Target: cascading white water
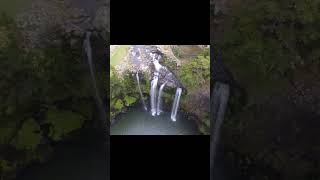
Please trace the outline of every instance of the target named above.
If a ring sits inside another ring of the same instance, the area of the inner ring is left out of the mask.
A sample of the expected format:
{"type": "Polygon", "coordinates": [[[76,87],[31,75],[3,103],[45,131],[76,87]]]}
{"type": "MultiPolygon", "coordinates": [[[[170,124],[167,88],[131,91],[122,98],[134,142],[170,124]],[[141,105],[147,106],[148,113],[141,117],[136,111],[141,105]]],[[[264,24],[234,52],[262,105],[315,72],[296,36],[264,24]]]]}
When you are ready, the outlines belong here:
{"type": "MultiPolygon", "coordinates": [[[[101,123],[106,124],[104,125],[108,126],[106,119],[106,115],[102,100],[100,97],[94,72],[94,68],[92,60],[92,52],[90,40],[91,34],[91,32],[86,32],[86,36],[84,42],[83,47],[86,53],[87,57],[87,59],[90,71],[91,79],[95,95],[95,100],[100,113],[101,123]]],[[[109,127],[106,128],[109,129],[109,127]]]]}
{"type": "Polygon", "coordinates": [[[158,73],[155,73],[155,74],[152,81],[151,82],[151,90],[150,94],[151,98],[150,96],[151,100],[151,112],[152,116],[155,116],[156,114],[156,103],[157,91],[158,77],[158,73]]]}
{"type": "Polygon", "coordinates": [[[211,162],[210,160],[211,172],[211,177],[213,177],[214,166],[216,153],[217,152],[217,148],[220,136],[220,129],[223,123],[224,116],[226,109],[228,101],[230,90],[230,89],[229,85],[223,83],[217,82],[216,82],[212,93],[213,93],[212,113],[213,115],[211,125],[211,152],[210,156],[211,162]]]}
{"type": "Polygon", "coordinates": [[[158,60],[154,60],[154,62],[153,62],[155,67],[155,71],[158,72],[164,67],[159,63],[159,61],[158,60]]]}
{"type": "Polygon", "coordinates": [[[177,88],[174,101],[173,104],[171,113],[171,117],[172,121],[176,121],[176,116],[179,105],[180,98],[182,90],[181,88],[177,88]]]}
{"type": "Polygon", "coordinates": [[[139,76],[137,71],[136,75],[137,83],[138,83],[138,87],[140,95],[141,100],[145,110],[147,111],[147,107],[144,100],[140,85],[139,76]]]}
{"type": "Polygon", "coordinates": [[[157,115],[161,115],[159,114],[163,111],[161,109],[162,103],[162,98],[161,100],[162,92],[167,82],[163,83],[160,87],[158,96],[157,109],[157,115]]]}
{"type": "MultiPolygon", "coordinates": [[[[150,96],[151,112],[152,116],[160,115],[161,111],[162,112],[161,108],[162,104],[162,93],[164,88],[167,83],[167,81],[161,85],[159,89],[159,93],[157,93],[158,82],[159,78],[163,78],[158,76],[160,76],[161,71],[167,72],[168,71],[166,67],[161,65],[158,61],[163,57],[159,54],[157,54],[153,52],[149,52],[148,48],[144,51],[148,53],[152,59],[152,62],[154,66],[154,71],[153,78],[151,82],[150,96]]],[[[176,117],[179,105],[180,97],[182,92],[182,88],[177,88],[175,97],[172,108],[171,115],[171,119],[176,122],[176,117]]],[[[139,51],[140,53],[140,49],[138,49],[139,51]]],[[[138,80],[138,76],[137,74],[137,78],[138,80]]]]}
{"type": "Polygon", "coordinates": [[[96,82],[96,81],[93,68],[92,59],[92,52],[90,40],[91,34],[91,32],[87,32],[86,34],[86,38],[84,42],[84,47],[87,54],[87,58],[90,70],[90,72],[92,80],[93,85],[95,92],[95,96],[99,98],[98,93],[96,82]]]}
{"type": "Polygon", "coordinates": [[[157,106],[157,87],[159,75],[159,72],[163,66],[160,64],[158,60],[154,54],[151,54],[153,59],[153,63],[155,67],[155,71],[154,73],[153,80],[151,82],[151,93],[150,91],[151,99],[151,112],[152,116],[155,116],[157,113],[156,104],[157,106]]]}

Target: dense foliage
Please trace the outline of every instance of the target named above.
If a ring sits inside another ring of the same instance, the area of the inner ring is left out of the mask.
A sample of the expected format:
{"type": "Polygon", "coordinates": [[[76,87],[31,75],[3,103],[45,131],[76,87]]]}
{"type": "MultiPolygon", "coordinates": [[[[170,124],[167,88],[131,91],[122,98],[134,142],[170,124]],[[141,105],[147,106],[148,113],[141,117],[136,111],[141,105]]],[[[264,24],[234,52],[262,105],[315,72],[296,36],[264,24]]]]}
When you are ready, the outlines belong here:
{"type": "Polygon", "coordinates": [[[235,163],[244,179],[318,179],[320,175],[317,171],[319,162],[318,153],[319,142],[313,141],[311,137],[318,135],[312,127],[320,124],[315,120],[320,118],[312,109],[317,107],[317,100],[319,92],[320,54],[320,18],[320,2],[305,0],[273,0],[267,1],[257,0],[238,3],[233,1],[224,15],[217,15],[218,26],[225,32],[217,32],[221,37],[216,37],[215,46],[218,53],[238,84],[246,93],[242,95],[249,101],[240,101],[239,97],[235,96],[238,90],[235,84],[231,84],[232,90],[232,95],[229,103],[227,115],[224,124],[221,141],[229,151],[231,163],[235,163]]]}
{"type": "Polygon", "coordinates": [[[199,55],[198,57],[191,60],[183,64],[180,70],[179,71],[179,76],[182,83],[187,89],[191,91],[197,88],[209,83],[210,81],[210,56],[208,55],[202,56],[204,55],[199,55]]]}
{"type": "Polygon", "coordinates": [[[309,64],[320,65],[320,50],[319,46],[320,34],[318,30],[320,27],[320,14],[319,7],[320,3],[317,1],[306,1],[302,0],[294,1],[278,0],[266,1],[259,0],[252,3],[244,3],[233,8],[228,15],[228,21],[230,21],[230,27],[223,33],[224,37],[219,38],[219,41],[215,42],[219,54],[220,51],[228,66],[230,66],[236,78],[251,79],[254,83],[247,83],[247,90],[251,93],[263,92],[271,88],[285,84],[282,77],[288,77],[290,71],[300,64],[309,64]]]}
{"type": "Polygon", "coordinates": [[[0,173],[1,177],[9,179],[14,178],[17,167],[22,168],[29,162],[41,160],[42,162],[44,156],[38,150],[45,149],[49,153],[52,145],[48,142],[61,140],[72,131],[81,128],[85,121],[91,122],[94,117],[93,109],[94,105],[92,98],[91,81],[86,63],[83,59],[81,45],[76,49],[70,47],[66,38],[63,47],[48,47],[44,49],[35,49],[28,52],[21,48],[19,43],[21,36],[13,21],[9,18],[5,16],[1,16],[0,21],[0,75],[1,79],[0,84],[0,162],[0,173]],[[15,157],[7,157],[8,152],[13,153],[18,151],[20,155],[15,157]]]}
{"type": "MultiPolygon", "coordinates": [[[[125,111],[127,107],[131,106],[139,100],[139,93],[137,87],[137,82],[135,78],[134,74],[133,74],[129,72],[125,72],[121,75],[116,72],[113,66],[110,69],[110,121],[112,121],[115,117],[115,116],[121,112],[125,111]]],[[[141,87],[144,92],[148,91],[146,90],[144,82],[143,84],[142,82],[141,87]]]]}
{"type": "Polygon", "coordinates": [[[188,92],[185,96],[182,96],[181,106],[184,111],[194,114],[197,118],[197,120],[200,132],[204,134],[208,134],[210,130],[209,104],[210,80],[210,58],[209,49],[205,49],[198,57],[190,59],[183,63],[179,70],[178,75],[180,79],[182,84],[184,85],[188,92]]]}

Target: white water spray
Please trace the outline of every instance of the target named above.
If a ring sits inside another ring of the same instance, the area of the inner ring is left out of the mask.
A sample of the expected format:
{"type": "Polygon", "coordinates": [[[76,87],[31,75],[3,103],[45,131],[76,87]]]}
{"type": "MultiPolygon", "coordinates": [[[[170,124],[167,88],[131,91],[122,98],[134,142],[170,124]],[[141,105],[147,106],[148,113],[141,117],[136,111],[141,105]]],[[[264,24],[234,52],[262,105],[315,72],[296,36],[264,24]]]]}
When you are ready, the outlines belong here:
{"type": "Polygon", "coordinates": [[[176,121],[176,116],[179,105],[180,98],[182,90],[181,88],[177,88],[174,101],[173,104],[171,113],[171,117],[172,121],[176,121]]]}
{"type": "Polygon", "coordinates": [[[83,45],[83,47],[86,53],[91,76],[91,79],[95,95],[95,99],[97,106],[99,110],[100,116],[102,123],[106,125],[108,130],[108,127],[109,129],[106,119],[106,115],[104,106],[97,87],[97,84],[95,76],[93,63],[92,58],[92,50],[90,41],[91,33],[92,32],[87,32],[86,35],[83,45]]]}
{"type": "MultiPolygon", "coordinates": [[[[213,173],[213,170],[216,156],[217,148],[220,137],[220,129],[223,123],[225,113],[228,101],[230,90],[230,89],[229,85],[223,83],[217,82],[214,87],[213,92],[213,99],[212,108],[211,110],[213,115],[211,125],[211,149],[210,160],[211,158],[210,165],[211,169],[212,167],[211,173],[213,173]]],[[[211,174],[211,177],[213,177],[213,174],[211,174]]]]}
{"type": "Polygon", "coordinates": [[[145,110],[147,111],[147,107],[144,100],[140,85],[139,76],[137,71],[136,75],[137,83],[138,83],[138,87],[140,95],[141,100],[145,110]]]}
{"type": "Polygon", "coordinates": [[[151,100],[151,112],[152,116],[155,116],[156,114],[156,105],[157,89],[158,79],[158,75],[156,72],[155,74],[152,81],[151,82],[151,93],[150,91],[151,98],[150,96],[151,100]]]}
{"type": "Polygon", "coordinates": [[[161,98],[163,90],[167,82],[163,83],[160,87],[158,96],[157,109],[157,115],[161,115],[159,114],[163,111],[161,110],[162,104],[162,98],[161,98]]]}

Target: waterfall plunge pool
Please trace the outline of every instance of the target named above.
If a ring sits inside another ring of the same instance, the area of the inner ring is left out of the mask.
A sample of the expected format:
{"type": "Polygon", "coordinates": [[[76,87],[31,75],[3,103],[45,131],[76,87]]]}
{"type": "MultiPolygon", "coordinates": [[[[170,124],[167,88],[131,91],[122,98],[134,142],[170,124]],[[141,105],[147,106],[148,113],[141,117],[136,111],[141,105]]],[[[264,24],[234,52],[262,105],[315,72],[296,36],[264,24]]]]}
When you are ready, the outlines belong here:
{"type": "Polygon", "coordinates": [[[114,121],[111,126],[110,131],[111,135],[196,135],[200,134],[195,121],[188,119],[187,115],[182,112],[179,112],[175,122],[171,120],[169,112],[163,112],[158,116],[152,116],[149,111],[145,111],[140,107],[132,107],[125,113],[119,115],[114,121]]]}

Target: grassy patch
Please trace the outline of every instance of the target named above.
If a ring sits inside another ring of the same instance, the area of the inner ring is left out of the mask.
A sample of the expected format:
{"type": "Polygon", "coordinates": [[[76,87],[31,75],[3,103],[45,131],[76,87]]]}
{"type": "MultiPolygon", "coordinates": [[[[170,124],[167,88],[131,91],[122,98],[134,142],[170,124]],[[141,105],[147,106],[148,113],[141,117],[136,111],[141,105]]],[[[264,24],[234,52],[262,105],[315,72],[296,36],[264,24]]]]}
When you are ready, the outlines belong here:
{"type": "Polygon", "coordinates": [[[118,48],[117,48],[111,56],[110,63],[111,66],[113,66],[117,65],[119,61],[123,59],[126,55],[129,47],[128,45],[122,45],[118,48]]]}

